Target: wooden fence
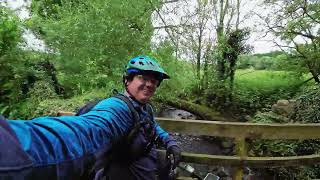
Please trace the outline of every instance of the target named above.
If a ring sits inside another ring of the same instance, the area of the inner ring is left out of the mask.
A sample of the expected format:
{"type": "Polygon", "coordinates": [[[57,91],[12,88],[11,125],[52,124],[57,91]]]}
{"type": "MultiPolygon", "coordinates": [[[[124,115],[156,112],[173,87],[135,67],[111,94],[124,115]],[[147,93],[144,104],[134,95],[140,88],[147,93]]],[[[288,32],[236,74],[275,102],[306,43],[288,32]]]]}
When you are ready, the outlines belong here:
{"type": "Polygon", "coordinates": [[[320,155],[293,156],[287,157],[247,157],[247,146],[246,139],[294,139],[298,140],[313,139],[320,139],[320,124],[268,124],[248,123],[226,122],[213,121],[193,120],[179,120],[163,118],[157,118],[158,123],[165,129],[170,132],[176,132],[193,135],[202,135],[233,138],[235,140],[237,156],[227,156],[203,154],[186,153],[182,153],[182,161],[186,162],[213,165],[222,166],[233,166],[237,168],[234,175],[233,179],[241,180],[243,176],[243,167],[278,167],[297,166],[315,164],[320,162],[320,155]]]}
{"type": "MultiPolygon", "coordinates": [[[[232,166],[237,168],[234,175],[233,179],[237,180],[241,180],[243,176],[243,167],[281,167],[296,166],[316,164],[320,162],[320,155],[291,156],[289,157],[248,157],[247,152],[248,153],[246,139],[292,139],[297,140],[316,139],[320,139],[320,124],[269,124],[249,123],[227,122],[214,121],[194,120],[180,120],[164,118],[156,118],[157,121],[161,126],[163,128],[169,132],[176,132],[184,134],[195,135],[197,136],[202,135],[220,137],[227,137],[235,139],[237,156],[231,156],[213,155],[205,154],[199,154],[183,152],[182,155],[182,161],[184,162],[204,164],[220,166],[232,166]]],[[[74,115],[73,113],[67,112],[59,112],[58,115],[74,115]]]]}

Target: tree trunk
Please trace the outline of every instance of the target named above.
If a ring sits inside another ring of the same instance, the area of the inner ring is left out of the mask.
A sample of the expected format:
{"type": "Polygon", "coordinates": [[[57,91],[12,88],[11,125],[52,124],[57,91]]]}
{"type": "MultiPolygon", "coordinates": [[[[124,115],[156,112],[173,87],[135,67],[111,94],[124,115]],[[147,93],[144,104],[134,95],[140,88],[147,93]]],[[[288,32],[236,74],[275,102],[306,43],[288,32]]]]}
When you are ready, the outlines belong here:
{"type": "MultiPolygon", "coordinates": [[[[203,30],[203,25],[202,27],[203,20],[201,20],[201,24],[199,28],[198,44],[197,55],[197,66],[196,64],[197,72],[197,77],[199,81],[199,83],[201,80],[201,62],[202,46],[203,30]]],[[[200,83],[199,84],[198,90],[199,89],[201,92],[201,83],[200,83]]]]}
{"type": "Polygon", "coordinates": [[[209,59],[210,55],[209,57],[210,49],[211,49],[209,45],[208,47],[205,55],[204,62],[204,70],[203,68],[204,72],[202,80],[202,83],[203,89],[207,89],[208,87],[208,63],[209,59]]]}
{"type": "Polygon", "coordinates": [[[307,62],[307,65],[309,69],[309,71],[312,75],[314,80],[316,83],[320,83],[319,76],[318,78],[319,74],[316,74],[318,73],[314,70],[312,64],[311,66],[309,62],[307,62]]]}

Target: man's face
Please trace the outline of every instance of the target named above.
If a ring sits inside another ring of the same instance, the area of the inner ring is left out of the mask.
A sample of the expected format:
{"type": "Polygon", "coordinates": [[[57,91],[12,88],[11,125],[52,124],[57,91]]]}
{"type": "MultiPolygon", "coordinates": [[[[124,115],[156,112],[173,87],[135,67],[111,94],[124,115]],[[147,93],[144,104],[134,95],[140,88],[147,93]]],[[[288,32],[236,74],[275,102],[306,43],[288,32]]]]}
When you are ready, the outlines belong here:
{"type": "Polygon", "coordinates": [[[132,96],[138,101],[141,103],[147,103],[149,100],[154,94],[156,90],[159,80],[156,79],[154,75],[150,74],[145,74],[147,75],[138,75],[134,76],[133,80],[127,82],[127,89],[132,96]]]}

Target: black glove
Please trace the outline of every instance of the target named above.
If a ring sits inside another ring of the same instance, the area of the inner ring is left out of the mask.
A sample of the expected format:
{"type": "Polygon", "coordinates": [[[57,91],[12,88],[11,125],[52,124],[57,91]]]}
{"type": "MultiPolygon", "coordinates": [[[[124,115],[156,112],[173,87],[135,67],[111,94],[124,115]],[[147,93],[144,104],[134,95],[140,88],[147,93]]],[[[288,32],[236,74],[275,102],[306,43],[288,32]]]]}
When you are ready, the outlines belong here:
{"type": "Polygon", "coordinates": [[[170,162],[173,164],[171,164],[174,170],[177,167],[181,159],[181,150],[179,146],[175,145],[172,145],[174,146],[170,146],[167,150],[166,152],[166,156],[170,161],[170,157],[172,154],[173,158],[173,162],[170,162]]]}

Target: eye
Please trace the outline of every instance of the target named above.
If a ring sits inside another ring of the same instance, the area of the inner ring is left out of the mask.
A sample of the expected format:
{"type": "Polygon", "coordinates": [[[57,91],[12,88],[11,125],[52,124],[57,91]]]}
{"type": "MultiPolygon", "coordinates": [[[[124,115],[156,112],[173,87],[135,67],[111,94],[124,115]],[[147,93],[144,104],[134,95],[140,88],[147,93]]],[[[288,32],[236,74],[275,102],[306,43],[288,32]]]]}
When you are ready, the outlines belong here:
{"type": "Polygon", "coordinates": [[[149,80],[152,82],[150,83],[157,84],[158,84],[158,80],[154,79],[149,80]]]}

